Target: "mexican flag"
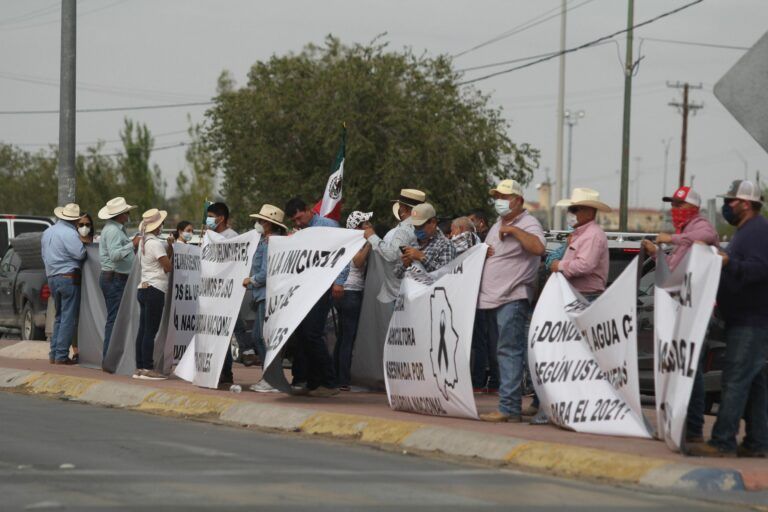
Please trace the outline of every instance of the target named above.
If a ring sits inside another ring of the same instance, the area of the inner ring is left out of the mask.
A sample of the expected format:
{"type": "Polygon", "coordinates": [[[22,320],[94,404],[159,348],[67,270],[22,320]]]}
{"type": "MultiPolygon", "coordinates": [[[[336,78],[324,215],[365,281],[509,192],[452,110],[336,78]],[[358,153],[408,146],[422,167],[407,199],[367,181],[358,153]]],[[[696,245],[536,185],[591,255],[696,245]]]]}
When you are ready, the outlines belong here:
{"type": "Polygon", "coordinates": [[[346,127],[344,126],[342,133],[342,138],[341,145],[337,153],[335,161],[331,170],[331,174],[328,179],[322,200],[317,203],[313,209],[318,215],[329,218],[340,222],[341,216],[342,186],[345,157],[346,135],[346,127]]]}

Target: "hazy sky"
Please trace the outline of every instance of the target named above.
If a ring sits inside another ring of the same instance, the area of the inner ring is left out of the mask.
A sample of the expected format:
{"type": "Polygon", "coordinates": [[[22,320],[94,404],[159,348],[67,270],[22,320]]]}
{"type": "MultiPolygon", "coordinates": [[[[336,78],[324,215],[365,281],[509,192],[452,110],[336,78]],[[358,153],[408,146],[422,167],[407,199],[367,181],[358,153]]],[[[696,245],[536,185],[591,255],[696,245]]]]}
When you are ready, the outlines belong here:
{"type": "MultiPolygon", "coordinates": [[[[432,55],[457,54],[559,6],[560,0],[444,0],[440,1],[284,0],[277,2],[234,0],[83,0],[78,2],[78,109],[205,101],[214,94],[217,75],[227,68],[241,84],[253,62],[300,49],[308,42],[321,42],[327,34],[337,35],[344,43],[367,42],[384,31],[393,50],[408,46],[432,55]]],[[[744,51],[648,41],[644,37],[749,47],[766,31],[768,4],[765,0],[705,0],[698,5],[635,31],[635,55],[644,57],[635,78],[632,109],[631,176],[630,205],[658,206],[663,189],[664,139],[671,138],[666,192],[675,189],[679,164],[681,115],[666,103],[680,100],[680,91],[666,88],[665,81],[703,83],[704,89],[692,91],[692,99],[705,106],[689,123],[688,172],[695,175],[695,186],[706,199],[724,191],[732,179],[744,177],[744,158],[752,180],[757,169],[768,173],[768,156],[712,95],[712,87],[741,56],[744,51]]],[[[587,112],[574,131],[573,185],[597,188],[610,204],[618,205],[621,144],[624,38],[567,56],[566,107],[587,112]]],[[[58,109],[60,4],[57,0],[0,1],[0,110],[58,109]]],[[[557,59],[474,84],[505,110],[511,139],[540,147],[543,161],[533,183],[544,181],[546,167],[554,178],[556,136],[557,59]]],[[[188,114],[194,122],[202,120],[205,106],[162,110],[77,114],[77,143],[107,140],[107,152],[119,150],[118,133],[125,115],[147,124],[155,135],[157,148],[185,142],[188,114]]],[[[551,52],[559,47],[559,18],[555,18],[454,60],[458,69],[551,52]]],[[[626,0],[570,0],[566,46],[575,46],[626,27],[626,0]]],[[[57,115],[0,115],[0,140],[33,149],[59,140],[57,115]]],[[[176,172],[185,167],[183,146],[155,152],[154,159],[163,169],[173,193],[176,172]]],[[[636,0],[635,23],[685,4],[689,0],[636,0]]],[[[466,72],[467,79],[510,66],[466,72]]]]}

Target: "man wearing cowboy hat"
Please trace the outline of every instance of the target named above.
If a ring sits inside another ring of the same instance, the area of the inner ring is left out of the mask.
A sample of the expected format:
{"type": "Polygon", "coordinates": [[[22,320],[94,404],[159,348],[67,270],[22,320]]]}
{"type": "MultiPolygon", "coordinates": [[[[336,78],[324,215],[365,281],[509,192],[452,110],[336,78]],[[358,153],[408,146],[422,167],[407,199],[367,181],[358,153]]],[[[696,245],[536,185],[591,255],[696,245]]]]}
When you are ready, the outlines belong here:
{"type": "Polygon", "coordinates": [[[736,179],[723,197],[722,215],[727,222],[736,227],[736,232],[725,252],[720,251],[723,265],[717,297],[718,308],[725,323],[726,352],[723,364],[721,401],[709,444],[692,445],[689,450],[691,455],[720,457],[768,457],[768,388],[765,365],[768,354],[768,220],[761,215],[763,200],[760,189],[750,181],[736,179]],[[745,433],[741,445],[736,445],[742,417],[746,421],[745,433]]]}
{"type": "Polygon", "coordinates": [[[498,410],[480,416],[483,421],[498,422],[521,422],[522,386],[524,354],[534,291],[533,286],[536,279],[541,258],[545,251],[544,233],[540,223],[523,208],[524,202],[522,187],[517,181],[509,179],[501,182],[489,192],[494,199],[494,206],[499,218],[489,231],[485,241],[490,247],[483,271],[478,299],[478,308],[485,311],[490,346],[496,346],[500,380],[498,410]]]}
{"type": "Polygon", "coordinates": [[[106,356],[110,342],[113,327],[122,298],[124,289],[134,261],[134,252],[139,242],[139,237],[129,238],[126,231],[125,225],[129,220],[129,211],[137,207],[128,205],[123,197],[117,197],[109,200],[106,204],[98,213],[98,217],[106,222],[101,234],[99,245],[99,252],[101,271],[99,282],[101,290],[105,300],[107,316],[104,330],[103,359],[106,356]]]}
{"type": "Polygon", "coordinates": [[[81,266],[86,256],[85,248],[77,232],[75,225],[81,216],[79,205],[72,203],[54,209],[54,215],[60,220],[44,231],[41,242],[41,251],[51,295],[55,304],[55,319],[50,343],[49,362],[56,364],[75,364],[69,357],[69,348],[74,337],[79,313],[81,266]]]}
{"type": "Polygon", "coordinates": [[[251,366],[256,363],[257,353],[263,364],[266,354],[266,348],[262,333],[262,329],[265,316],[265,307],[268,254],[268,245],[269,237],[273,234],[284,234],[288,228],[283,224],[284,218],[284,211],[275,206],[264,203],[258,214],[249,215],[256,220],[254,228],[262,234],[252,261],[250,276],[244,279],[243,286],[251,287],[253,303],[257,314],[251,333],[250,343],[242,347],[241,357],[244,366],[251,366]]]}
{"type": "Polygon", "coordinates": [[[568,208],[569,224],[575,228],[570,236],[563,258],[552,262],[550,268],[551,272],[561,272],[571,285],[588,300],[592,301],[605,290],[609,266],[609,255],[606,234],[596,221],[597,211],[610,212],[612,208],[599,200],[599,192],[588,188],[575,188],[570,199],[561,200],[555,206],[568,208]]]}
{"type": "Polygon", "coordinates": [[[395,270],[400,263],[401,255],[401,247],[412,247],[417,243],[410,214],[415,206],[426,202],[426,193],[416,189],[401,189],[399,198],[393,201],[392,211],[399,224],[387,233],[383,239],[377,236],[372,226],[368,226],[363,233],[365,237],[371,245],[373,251],[382,256],[390,265],[390,269],[385,275],[385,279],[377,297],[380,302],[393,304],[399,292],[401,279],[395,275],[395,270]]]}

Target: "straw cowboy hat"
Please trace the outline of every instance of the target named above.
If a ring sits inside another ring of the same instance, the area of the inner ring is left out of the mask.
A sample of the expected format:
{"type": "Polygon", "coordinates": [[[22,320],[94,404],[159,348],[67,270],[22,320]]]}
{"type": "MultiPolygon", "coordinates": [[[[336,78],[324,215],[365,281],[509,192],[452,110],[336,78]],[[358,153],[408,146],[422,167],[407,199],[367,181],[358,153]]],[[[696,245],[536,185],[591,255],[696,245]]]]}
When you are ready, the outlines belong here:
{"type": "Polygon", "coordinates": [[[256,218],[264,220],[276,225],[287,231],[289,229],[283,224],[285,216],[284,211],[277,207],[269,204],[264,204],[258,213],[249,215],[252,218],[256,218]]]}
{"type": "Polygon", "coordinates": [[[148,210],[142,214],[142,220],[139,226],[141,232],[146,233],[150,233],[158,228],[163,222],[167,216],[167,211],[151,208],[153,209],[148,210]]]}
{"type": "Polygon", "coordinates": [[[98,212],[98,217],[103,220],[111,219],[121,214],[129,211],[137,207],[137,206],[128,205],[123,197],[117,197],[108,201],[104,207],[98,212]]]}
{"type": "Polygon", "coordinates": [[[426,201],[426,194],[422,191],[415,189],[401,189],[399,198],[393,200],[392,210],[395,217],[400,222],[399,211],[399,204],[403,204],[412,208],[426,201]]]}
{"type": "Polygon", "coordinates": [[[584,206],[594,208],[599,211],[610,212],[611,208],[606,204],[600,201],[599,193],[595,190],[588,188],[574,188],[572,192],[571,198],[561,200],[556,203],[556,207],[584,206]]]}
{"type": "Polygon", "coordinates": [[[70,203],[62,207],[56,207],[54,210],[54,215],[58,218],[63,220],[70,221],[79,219],[82,215],[81,214],[79,205],[75,203],[70,203]]]}

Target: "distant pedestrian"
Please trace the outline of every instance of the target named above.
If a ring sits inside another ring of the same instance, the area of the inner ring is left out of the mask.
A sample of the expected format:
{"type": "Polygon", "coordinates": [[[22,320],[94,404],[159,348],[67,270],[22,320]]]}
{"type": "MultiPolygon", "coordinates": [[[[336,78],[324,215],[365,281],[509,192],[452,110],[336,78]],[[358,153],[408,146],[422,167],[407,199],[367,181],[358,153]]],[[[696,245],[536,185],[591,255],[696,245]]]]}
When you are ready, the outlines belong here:
{"type": "MultiPolygon", "coordinates": [[[[351,369],[355,337],[357,333],[362,304],[367,264],[367,259],[371,250],[371,246],[367,241],[353,258],[349,265],[349,274],[344,284],[344,293],[341,299],[336,302],[340,314],[341,334],[334,347],[334,359],[339,388],[342,391],[349,391],[351,382],[351,369]]],[[[348,217],[346,224],[347,229],[355,229],[362,230],[371,225],[372,212],[353,211],[348,217]]]]}
{"type": "Polygon", "coordinates": [[[55,317],[52,336],[50,341],[49,362],[53,364],[75,364],[69,357],[70,346],[74,337],[78,319],[80,302],[81,268],[86,252],[75,226],[81,217],[79,205],[71,203],[54,209],[54,214],[59,220],[52,226],[46,229],[41,239],[41,251],[48,283],[55,306],[55,317]]]}
{"type": "Polygon", "coordinates": [[[478,301],[478,308],[486,311],[486,318],[491,346],[496,344],[500,378],[498,411],[480,415],[481,420],[492,422],[521,422],[523,368],[528,326],[530,318],[535,283],[541,258],[545,251],[544,233],[540,223],[524,209],[522,185],[511,179],[502,181],[491,191],[498,219],[486,236],[486,242],[490,247],[483,271],[478,301]]]}
{"type": "Polygon", "coordinates": [[[78,219],[77,224],[77,229],[80,239],[83,244],[89,244],[94,242],[95,229],[93,219],[89,213],[83,212],[80,219],[78,219]]]}
{"type": "Polygon", "coordinates": [[[482,242],[485,242],[486,237],[488,233],[490,227],[487,215],[484,210],[480,209],[473,209],[467,215],[474,225],[476,233],[482,242]]]}
{"type": "Polygon", "coordinates": [[[134,254],[139,242],[139,237],[129,238],[125,226],[130,221],[129,212],[137,206],[128,205],[123,197],[117,197],[110,200],[98,213],[98,217],[106,222],[102,230],[99,245],[99,252],[101,271],[99,282],[101,290],[105,300],[107,317],[104,329],[104,338],[102,354],[102,359],[106,358],[113,328],[126,284],[134,262],[134,254]]]}
{"type": "Polygon", "coordinates": [[[416,239],[411,245],[402,248],[401,263],[395,269],[395,277],[402,278],[406,275],[423,283],[429,283],[433,280],[428,274],[450,263],[456,257],[456,249],[439,228],[435,208],[429,203],[423,203],[413,208],[410,219],[413,226],[416,239]]]}
{"type": "Polygon", "coordinates": [[[453,219],[451,223],[450,240],[456,251],[457,256],[461,254],[470,248],[482,242],[475,231],[475,227],[469,217],[463,216],[453,219]]]}
{"type": "Polygon", "coordinates": [[[719,457],[768,457],[768,385],[765,365],[768,358],[768,220],[761,215],[763,200],[760,190],[750,181],[736,179],[724,197],[722,213],[725,220],[737,230],[725,252],[720,252],[723,265],[716,303],[725,322],[725,338],[726,346],[721,379],[721,398],[716,420],[708,444],[693,444],[689,449],[692,455],[719,457]],[[745,419],[745,435],[740,446],[736,443],[742,417],[745,419]]]}
{"type": "MultiPolygon", "coordinates": [[[[268,248],[269,240],[272,235],[284,235],[288,229],[284,224],[284,211],[272,205],[266,204],[261,207],[260,212],[249,216],[256,219],[255,228],[261,232],[261,237],[253,258],[250,277],[244,278],[243,285],[252,289],[253,306],[257,314],[253,324],[251,336],[251,343],[242,354],[242,358],[244,366],[250,366],[256,363],[257,353],[263,368],[265,362],[267,350],[263,334],[263,328],[266,312],[266,295],[268,260],[268,248]]],[[[250,386],[250,390],[258,392],[274,392],[278,391],[262,379],[258,382],[250,386]]]]}
{"type": "Polygon", "coordinates": [[[137,298],[140,308],[139,326],[136,341],[136,371],[132,378],[152,380],[164,380],[166,376],[154,370],[154,344],[162,316],[169,279],[168,274],[172,268],[172,247],[159,238],[167,212],[153,208],[143,213],[140,228],[141,236],[140,249],[141,279],[138,287],[137,298]]]}

